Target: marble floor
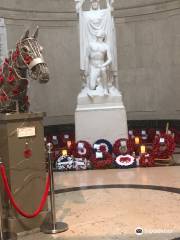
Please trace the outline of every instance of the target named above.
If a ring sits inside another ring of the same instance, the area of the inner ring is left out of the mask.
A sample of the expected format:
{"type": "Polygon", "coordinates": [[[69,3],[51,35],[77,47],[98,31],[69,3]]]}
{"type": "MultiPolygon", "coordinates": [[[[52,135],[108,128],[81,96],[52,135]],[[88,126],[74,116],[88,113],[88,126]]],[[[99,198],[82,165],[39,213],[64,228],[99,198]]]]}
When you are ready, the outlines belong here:
{"type": "Polygon", "coordinates": [[[180,166],[171,166],[167,167],[143,168],[137,168],[124,170],[120,169],[98,170],[70,172],[61,172],[55,173],[56,205],[56,212],[58,221],[62,221],[68,223],[69,227],[69,231],[56,235],[47,235],[39,232],[38,230],[28,235],[20,234],[18,239],[25,240],[36,240],[40,239],[49,240],[53,239],[70,240],[99,240],[150,239],[165,240],[180,239],[180,166]],[[141,228],[143,233],[140,237],[135,233],[137,228],[141,228]]]}

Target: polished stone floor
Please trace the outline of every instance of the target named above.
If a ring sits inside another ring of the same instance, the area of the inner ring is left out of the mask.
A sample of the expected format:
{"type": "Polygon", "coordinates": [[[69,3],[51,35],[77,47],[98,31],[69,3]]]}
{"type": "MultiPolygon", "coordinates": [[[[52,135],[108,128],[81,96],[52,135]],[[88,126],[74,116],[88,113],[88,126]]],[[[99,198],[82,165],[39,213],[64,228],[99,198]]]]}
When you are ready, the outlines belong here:
{"type": "Polygon", "coordinates": [[[25,240],[34,240],[43,239],[48,240],[52,239],[71,240],[104,240],[145,239],[169,240],[172,239],[180,239],[180,166],[171,166],[167,167],[143,168],[137,168],[124,170],[120,169],[67,172],[63,172],[55,173],[56,205],[57,221],[63,221],[69,224],[69,231],[55,235],[46,235],[37,231],[29,235],[25,235],[21,234],[18,239],[25,240]],[[143,235],[138,236],[134,233],[137,227],[143,229],[143,235]]]}

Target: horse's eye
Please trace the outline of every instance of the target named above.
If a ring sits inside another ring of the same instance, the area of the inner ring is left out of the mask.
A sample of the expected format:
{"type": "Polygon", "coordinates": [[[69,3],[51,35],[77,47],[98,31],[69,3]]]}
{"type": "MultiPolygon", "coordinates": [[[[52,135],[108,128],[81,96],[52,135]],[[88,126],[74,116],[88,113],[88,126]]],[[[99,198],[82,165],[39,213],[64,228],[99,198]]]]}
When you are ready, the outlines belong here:
{"type": "Polygon", "coordinates": [[[30,49],[26,46],[22,47],[22,49],[23,52],[28,52],[29,50],[30,49]]]}

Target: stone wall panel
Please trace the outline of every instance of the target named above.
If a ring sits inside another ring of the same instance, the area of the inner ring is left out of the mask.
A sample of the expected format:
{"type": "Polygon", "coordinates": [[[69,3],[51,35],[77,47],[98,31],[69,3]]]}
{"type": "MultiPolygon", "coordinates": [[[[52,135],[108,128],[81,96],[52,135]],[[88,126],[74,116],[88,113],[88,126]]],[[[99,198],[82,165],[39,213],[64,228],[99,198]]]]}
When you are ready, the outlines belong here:
{"type": "MultiPolygon", "coordinates": [[[[180,86],[180,27],[180,0],[116,0],[114,6],[115,10],[114,13],[117,31],[118,62],[119,66],[119,85],[123,95],[129,119],[180,119],[180,96],[179,92],[180,86]]],[[[45,111],[48,113],[44,124],[51,124],[70,123],[74,122],[74,112],[76,104],[76,97],[81,87],[79,72],[79,50],[78,19],[75,12],[75,5],[73,0],[45,0],[41,1],[33,0],[0,0],[0,16],[5,18],[7,29],[8,47],[11,48],[15,47],[15,43],[23,31],[29,26],[31,30],[38,24],[40,28],[40,41],[44,47],[45,57],[48,63],[50,71],[50,82],[46,85],[41,85],[36,82],[31,83],[29,91],[31,99],[31,109],[34,111],[45,111]]]]}

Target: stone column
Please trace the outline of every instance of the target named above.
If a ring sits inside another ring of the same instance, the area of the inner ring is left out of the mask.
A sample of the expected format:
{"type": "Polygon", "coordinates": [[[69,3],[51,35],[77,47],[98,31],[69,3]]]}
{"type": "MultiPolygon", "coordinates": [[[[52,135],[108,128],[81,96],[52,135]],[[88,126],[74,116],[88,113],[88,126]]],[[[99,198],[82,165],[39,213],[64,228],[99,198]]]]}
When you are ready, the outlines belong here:
{"type": "Polygon", "coordinates": [[[7,44],[7,38],[6,27],[4,21],[4,19],[2,18],[0,18],[0,65],[1,65],[4,58],[5,57],[8,55],[7,44]]]}

